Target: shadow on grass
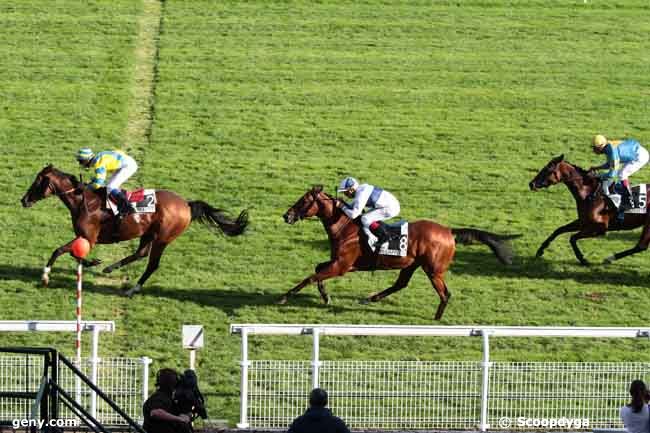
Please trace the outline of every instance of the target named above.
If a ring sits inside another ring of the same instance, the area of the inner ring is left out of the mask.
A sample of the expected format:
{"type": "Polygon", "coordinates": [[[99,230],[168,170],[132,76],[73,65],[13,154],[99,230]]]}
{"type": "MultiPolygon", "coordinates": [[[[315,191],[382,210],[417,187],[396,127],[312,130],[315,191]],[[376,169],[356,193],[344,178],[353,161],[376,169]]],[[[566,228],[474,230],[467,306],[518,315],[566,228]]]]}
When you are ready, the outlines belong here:
{"type": "Polygon", "coordinates": [[[515,258],[514,264],[507,266],[501,265],[490,252],[480,251],[472,247],[464,248],[457,251],[454,262],[450,268],[452,272],[460,275],[501,277],[513,279],[547,279],[555,281],[571,280],[584,284],[601,284],[638,286],[650,288],[650,281],[644,277],[645,273],[641,270],[631,269],[624,269],[618,264],[605,265],[599,264],[593,264],[588,267],[583,267],[577,263],[554,261],[545,258],[523,257],[515,258]]]}

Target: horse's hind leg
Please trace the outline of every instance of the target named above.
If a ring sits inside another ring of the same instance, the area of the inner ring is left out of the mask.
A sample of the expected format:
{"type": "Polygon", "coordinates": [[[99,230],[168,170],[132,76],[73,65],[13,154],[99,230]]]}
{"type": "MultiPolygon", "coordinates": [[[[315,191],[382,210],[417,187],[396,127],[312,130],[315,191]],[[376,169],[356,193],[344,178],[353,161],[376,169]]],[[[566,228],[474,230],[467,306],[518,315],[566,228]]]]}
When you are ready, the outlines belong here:
{"type": "Polygon", "coordinates": [[[371,295],[367,298],[360,301],[362,303],[375,302],[380,300],[391,294],[404,288],[407,286],[414,272],[418,268],[419,264],[413,264],[403,269],[402,269],[395,283],[390,287],[378,293],[371,295]]]}
{"type": "Polygon", "coordinates": [[[117,262],[110,265],[103,270],[104,273],[110,273],[114,270],[122,267],[135,261],[144,258],[150,253],[153,237],[146,235],[140,238],[140,243],[135,253],[122,259],[117,262]]]}
{"type": "Polygon", "coordinates": [[[132,297],[135,293],[140,291],[143,285],[147,280],[157,269],[159,265],[160,259],[164,251],[168,244],[163,242],[155,241],[151,246],[151,250],[149,255],[149,259],[147,267],[145,271],[138,281],[136,285],[131,289],[125,292],[128,297],[132,297]]]}
{"type": "MultiPolygon", "coordinates": [[[[434,320],[440,320],[449,301],[451,295],[443,278],[448,266],[440,266],[436,267],[432,264],[428,263],[423,265],[423,269],[440,298],[440,303],[435,315],[434,320]]],[[[451,257],[448,261],[451,262],[451,257]]]]}
{"type": "Polygon", "coordinates": [[[443,274],[428,274],[429,278],[434,288],[437,292],[440,298],[440,303],[437,310],[435,315],[434,320],[440,320],[449,301],[451,297],[451,293],[450,293],[446,284],[443,278],[443,274]]]}

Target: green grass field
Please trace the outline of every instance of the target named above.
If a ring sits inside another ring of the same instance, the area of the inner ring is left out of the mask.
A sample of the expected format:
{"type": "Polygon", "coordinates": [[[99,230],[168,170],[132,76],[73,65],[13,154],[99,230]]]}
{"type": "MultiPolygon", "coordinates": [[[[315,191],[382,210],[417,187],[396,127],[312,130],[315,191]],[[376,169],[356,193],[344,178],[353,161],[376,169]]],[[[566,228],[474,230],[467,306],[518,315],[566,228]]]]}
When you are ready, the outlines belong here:
{"type": "MultiPolygon", "coordinates": [[[[563,152],[568,160],[586,167],[602,161],[590,152],[589,139],[597,131],[613,137],[632,136],[650,145],[648,77],[650,73],[650,7],[646,1],[491,1],[483,0],[420,2],[261,2],[165,1],[162,6],[150,132],[140,141],[126,133],[134,91],[139,18],[148,10],[135,0],[45,2],[0,0],[1,40],[0,186],[0,318],[74,320],[74,260],[64,255],[54,266],[50,288],[39,287],[40,272],[53,250],[73,237],[68,212],[55,198],[23,210],[18,202],[42,167],[50,161],[65,172],[78,173],[73,151],[87,144],[97,149],[123,147],[137,158],[141,169],[127,185],[164,188],[236,213],[250,207],[251,229],[242,238],[217,238],[197,224],[167,249],[160,269],[132,301],[120,296],[121,288],[131,286],[145,268],[142,262],[104,277],[99,270],[86,272],[84,308],[86,319],[116,320],[117,333],[101,337],[103,356],[151,356],[154,370],[163,366],[184,367],[188,358],[179,341],[183,323],[202,323],[206,328],[207,348],[199,354],[198,370],[213,418],[238,419],[239,338],[227,334],[230,323],[431,324],[438,301],[425,275],[419,270],[406,289],[375,305],[358,305],[358,300],[393,283],[396,271],[352,274],[326,283],[334,305],[321,306],[316,287],[308,287],[284,307],[273,302],[329,256],[325,234],[317,220],[287,226],[280,217],[312,184],[324,184],[330,193],[343,176],[350,174],[391,191],[400,199],[404,219],[428,218],[453,227],[476,227],[500,233],[523,233],[514,245],[518,257],[512,267],[501,267],[486,247],[460,247],[447,281],[453,296],[441,324],[453,325],[646,326],[649,308],[648,252],[609,266],[579,267],[565,235],[552,244],[543,260],[533,260],[537,247],[556,227],[574,219],[576,207],[564,186],[533,194],[527,184],[548,159],[563,152]]],[[[326,338],[322,351],[325,359],[417,359],[472,360],[480,358],[480,340],[326,338]]],[[[494,342],[492,357],[511,360],[650,360],[647,344],[638,341],[502,340],[494,342]]],[[[303,358],[309,355],[309,339],[252,338],[252,359],[303,358]]],[[[638,231],[580,243],[592,263],[636,243],[638,231]]],[[[52,345],[70,354],[75,350],[72,335],[2,334],[0,345],[52,345]]],[[[95,248],[92,254],[108,263],[130,254],[136,242],[95,248]]],[[[650,167],[632,179],[650,182],[650,167]]]]}

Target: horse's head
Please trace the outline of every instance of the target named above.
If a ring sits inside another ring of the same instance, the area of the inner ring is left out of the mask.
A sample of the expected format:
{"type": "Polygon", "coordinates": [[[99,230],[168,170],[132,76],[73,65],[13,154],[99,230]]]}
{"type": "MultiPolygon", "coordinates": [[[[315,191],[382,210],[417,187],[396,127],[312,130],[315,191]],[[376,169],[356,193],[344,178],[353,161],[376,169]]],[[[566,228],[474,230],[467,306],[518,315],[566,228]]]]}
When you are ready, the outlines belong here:
{"type": "Polygon", "coordinates": [[[308,191],[292,206],[291,206],[283,216],[285,222],[289,224],[293,224],[297,221],[317,215],[321,206],[322,200],[326,195],[323,191],[322,185],[316,185],[308,191]]]}
{"type": "Polygon", "coordinates": [[[565,158],[563,154],[552,159],[546,166],[542,168],[532,181],[528,184],[531,190],[535,191],[541,188],[546,188],[564,181],[563,163],[565,158]]]}
{"type": "Polygon", "coordinates": [[[77,180],[72,176],[66,175],[60,172],[51,165],[53,164],[47,164],[37,175],[34,181],[21,200],[22,205],[27,208],[32,206],[36,202],[45,198],[53,194],[61,194],[67,192],[65,189],[71,189],[77,187],[77,180]]]}

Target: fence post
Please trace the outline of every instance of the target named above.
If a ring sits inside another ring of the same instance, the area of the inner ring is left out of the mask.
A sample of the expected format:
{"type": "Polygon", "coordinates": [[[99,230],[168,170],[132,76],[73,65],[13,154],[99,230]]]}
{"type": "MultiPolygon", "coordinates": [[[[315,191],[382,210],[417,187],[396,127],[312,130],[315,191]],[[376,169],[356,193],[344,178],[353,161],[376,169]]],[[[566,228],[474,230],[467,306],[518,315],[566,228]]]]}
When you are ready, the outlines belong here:
{"type": "MultiPolygon", "coordinates": [[[[90,378],[93,383],[94,384],[99,387],[98,380],[98,365],[99,361],[98,354],[98,349],[99,329],[96,325],[92,325],[92,343],[91,360],[90,358],[91,366],[91,376],[90,378]]],[[[95,391],[91,391],[91,399],[90,414],[97,420],[97,415],[96,411],[97,407],[97,396],[95,391]]]]}
{"type": "Polygon", "coordinates": [[[140,359],[143,365],[142,382],[142,403],[140,406],[147,400],[149,392],[149,366],[152,362],[152,359],[145,356],[140,359]]]}
{"type": "Polygon", "coordinates": [[[241,330],[241,359],[240,363],[241,367],[241,380],[240,391],[241,395],[240,400],[240,423],[236,424],[238,428],[248,428],[249,426],[247,421],[248,385],[248,368],[250,364],[248,360],[248,329],[244,326],[241,330]]]}
{"type": "Polygon", "coordinates": [[[481,331],[483,347],[483,360],[481,364],[482,368],[482,379],[481,402],[481,412],[479,429],[483,432],[487,431],[490,427],[488,423],[488,409],[489,387],[489,370],[491,366],[489,348],[489,337],[490,331],[483,329],[481,331]]]}
{"type": "Polygon", "coordinates": [[[319,354],[319,342],[320,332],[319,328],[313,328],[312,332],[313,336],[312,366],[312,389],[319,388],[319,369],[320,365],[319,354]]]}

